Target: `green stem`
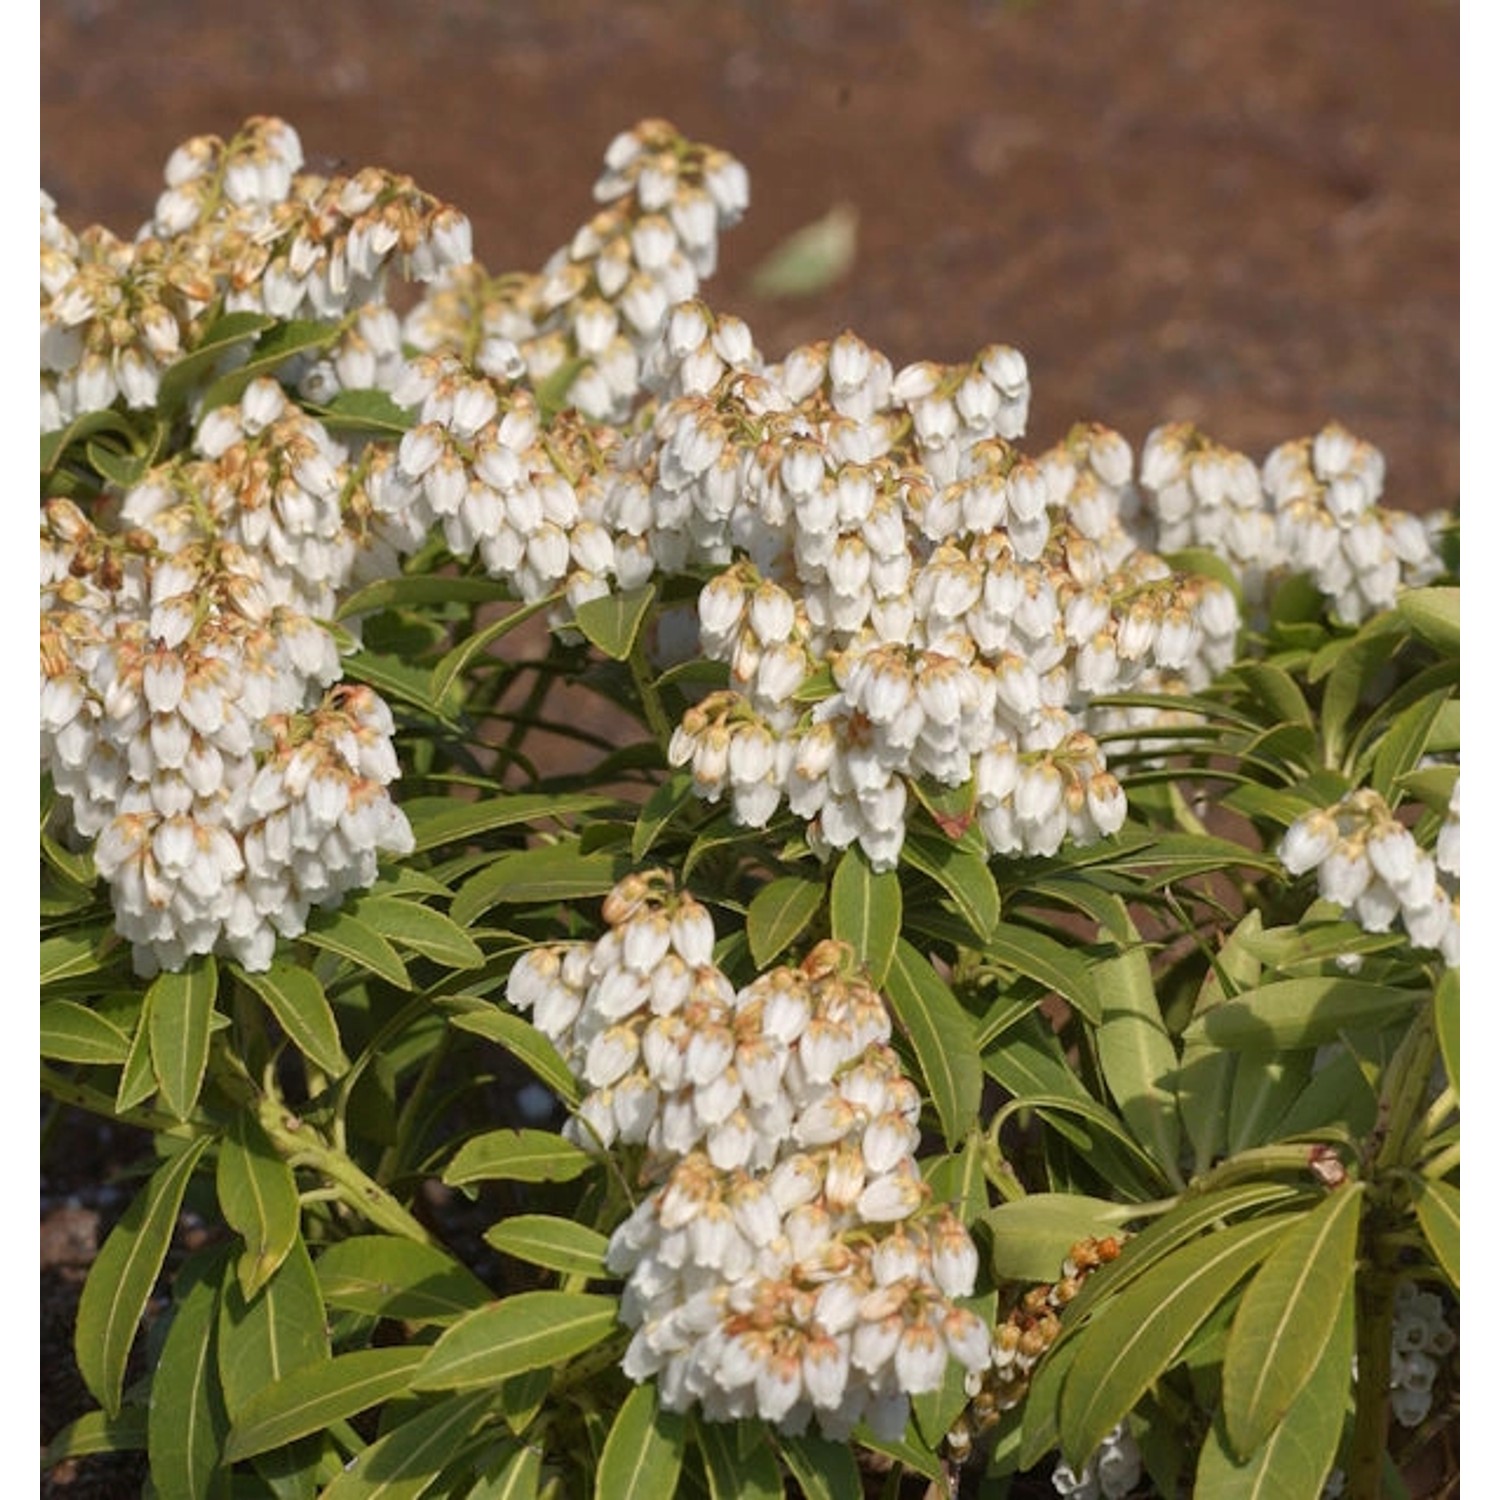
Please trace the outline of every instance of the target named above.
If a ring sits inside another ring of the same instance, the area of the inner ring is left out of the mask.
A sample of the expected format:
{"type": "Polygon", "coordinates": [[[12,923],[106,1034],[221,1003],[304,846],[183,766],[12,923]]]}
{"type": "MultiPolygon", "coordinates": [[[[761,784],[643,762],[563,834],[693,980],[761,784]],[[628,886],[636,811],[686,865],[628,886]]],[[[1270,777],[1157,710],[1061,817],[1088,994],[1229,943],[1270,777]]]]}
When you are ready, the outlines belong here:
{"type": "Polygon", "coordinates": [[[642,639],[638,636],[627,659],[632,678],[649,727],[665,755],[668,749],[675,728],[667,717],[649,670],[642,639]]]}
{"type": "Polygon", "coordinates": [[[1183,1194],[1184,1198],[1196,1197],[1244,1180],[1257,1180],[1278,1172],[1308,1173],[1314,1147],[1305,1143],[1249,1148],[1216,1166],[1203,1175],[1194,1178],[1183,1194]]]}
{"type": "Polygon", "coordinates": [[[310,1167],[340,1188],[343,1199],[379,1229],[431,1246],[438,1242],[400,1203],[345,1155],[324,1143],[312,1128],[272,1100],[263,1100],[257,1111],[260,1124],[289,1165],[310,1167]]]}
{"type": "Polygon", "coordinates": [[[1386,1455],[1392,1337],[1396,1276],[1379,1265],[1357,1281],[1357,1350],[1356,1413],[1348,1471],[1350,1500],[1381,1500],[1386,1455]]]}
{"type": "Polygon", "coordinates": [[[170,1115],[142,1108],[119,1111],[110,1095],[57,1073],[43,1064],[41,1068],[41,1083],[43,1092],[53,1099],[85,1110],[114,1122],[177,1138],[193,1139],[212,1132],[202,1120],[195,1116],[183,1122],[170,1115]]]}

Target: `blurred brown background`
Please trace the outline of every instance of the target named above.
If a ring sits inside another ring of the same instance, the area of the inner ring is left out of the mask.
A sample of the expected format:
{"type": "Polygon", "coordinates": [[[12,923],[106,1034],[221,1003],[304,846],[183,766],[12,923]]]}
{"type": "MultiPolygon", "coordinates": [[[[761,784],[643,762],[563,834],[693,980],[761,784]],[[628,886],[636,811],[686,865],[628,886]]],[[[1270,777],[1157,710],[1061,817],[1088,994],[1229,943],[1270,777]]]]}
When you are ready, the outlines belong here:
{"type": "Polygon", "coordinates": [[[1187,417],[1255,456],[1334,417],[1376,442],[1390,459],[1388,502],[1417,510],[1455,501],[1458,481],[1458,6],[1455,0],[875,0],[426,0],[49,0],[41,15],[42,179],[73,226],[97,220],[127,234],[147,215],[169,150],[192,133],[230,133],[248,113],[280,113],[297,127],[314,166],[379,164],[406,171],[471,214],[479,257],[492,269],[536,266],[586,216],[601,150],[616,131],[651,113],[738,154],[752,172],[752,212],[727,238],[709,300],[747,316],[766,355],[851,326],[894,358],[957,359],[996,339],[1019,345],[1031,363],[1035,402],[1027,446],[1040,450],[1081,416],[1117,426],[1137,448],[1156,421],[1187,417]],[[779,241],[841,200],[859,210],[859,248],[850,274],[812,300],[773,301],[751,295],[750,273],[779,241]]]}

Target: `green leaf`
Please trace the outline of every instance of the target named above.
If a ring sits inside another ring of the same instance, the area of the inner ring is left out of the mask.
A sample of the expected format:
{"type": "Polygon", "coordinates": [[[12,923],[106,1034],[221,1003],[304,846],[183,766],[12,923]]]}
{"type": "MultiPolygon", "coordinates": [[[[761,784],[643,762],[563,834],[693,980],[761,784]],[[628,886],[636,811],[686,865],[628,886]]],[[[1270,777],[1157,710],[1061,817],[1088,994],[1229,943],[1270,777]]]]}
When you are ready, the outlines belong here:
{"type": "Polygon", "coordinates": [[[1451,699],[1452,690],[1446,688],[1426,695],[1396,715],[1380,734],[1370,763],[1369,784],[1387,800],[1393,800],[1398,780],[1417,765],[1425,753],[1440,715],[1451,699]]]}
{"type": "Polygon", "coordinates": [[[877,1437],[867,1424],[862,1422],[856,1427],[852,1440],[858,1448],[869,1449],[884,1456],[914,1473],[919,1474],[939,1484],[946,1485],[947,1479],[944,1462],[921,1442],[913,1439],[913,1429],[909,1424],[906,1435],[896,1440],[888,1440],[877,1437]]]}
{"type": "Polygon", "coordinates": [[[1366,623],[1355,637],[1330,643],[1309,665],[1308,680],[1315,683],[1327,675],[1318,717],[1324,745],[1323,763],[1334,767],[1342,763],[1348,726],[1368,682],[1395,654],[1405,633],[1401,620],[1393,612],[1385,612],[1366,623]]]}
{"type": "Polygon", "coordinates": [[[902,895],[899,879],[894,871],[874,872],[864,851],[855,845],[844,852],[832,879],[830,895],[830,919],[833,938],[849,944],[877,987],[884,985],[902,926],[902,895]]]}
{"type": "Polygon", "coordinates": [[[322,1252],[314,1266],[321,1293],[326,1305],[370,1316],[417,1323],[436,1323],[453,1320],[493,1302],[493,1293],[468,1270],[439,1248],[397,1236],[361,1235],[339,1241],[322,1252]]]}
{"type": "Polygon", "coordinates": [[[317,1280],[305,1245],[299,1237],[281,1264],[253,1298],[246,1299],[237,1281],[226,1282],[220,1297],[218,1340],[219,1372],[230,1417],[237,1422],[246,1406],[263,1390],[295,1370],[330,1360],[325,1310],[317,1280]]]}
{"type": "Polygon", "coordinates": [[[1182,1246],[1190,1244],[1206,1232],[1218,1229],[1224,1221],[1253,1210],[1294,1201],[1298,1191],[1283,1183],[1262,1180],[1188,1196],[1127,1241],[1118,1259],[1106,1269],[1091,1276],[1068,1308],[1063,1337],[1076,1330],[1097,1304],[1115,1295],[1182,1246]]]}
{"type": "Polygon", "coordinates": [[[920,871],[944,890],[981,943],[989,939],[1000,919],[1001,903],[999,891],[984,854],[966,844],[926,837],[910,831],[901,848],[901,862],[920,871]]]}
{"type": "Polygon", "coordinates": [[[99,955],[100,944],[98,934],[91,930],[80,932],[68,932],[43,939],[40,943],[39,982],[43,988],[70,978],[81,977],[98,971],[105,965],[99,955]]]}
{"type": "Polygon", "coordinates": [[[631,857],[636,864],[641,863],[660,835],[683,805],[693,801],[694,782],[690,766],[674,769],[654,790],[641,809],[632,832],[631,843],[631,857]]]}
{"type": "Polygon", "coordinates": [[[426,1492],[453,1458],[457,1445],[479,1425],[492,1398],[489,1392],[438,1401],[381,1436],[374,1444],[356,1455],[343,1470],[319,1495],[319,1500],[412,1500],[426,1492]]]}
{"type": "Polygon", "coordinates": [[[1238,663],[1232,672],[1270,712],[1274,722],[1286,721],[1313,727],[1314,721],[1309,707],[1300,689],[1290,674],[1273,663],[1238,663]]]}
{"type": "Polygon", "coordinates": [[[1229,1155],[1285,1137],[1286,1132],[1282,1123],[1293,1103],[1302,1093],[1311,1075],[1316,1052],[1304,1049],[1279,1052],[1244,1050],[1236,1054],[1234,1082],[1230,1101],[1226,1149],[1229,1155]]]}
{"type": "Polygon", "coordinates": [[[393,944],[406,948],[449,968],[464,969],[479,967],[484,963],[484,955],[472,938],[450,918],[417,902],[392,897],[363,896],[357,904],[358,918],[393,944]]]}
{"type": "Polygon", "coordinates": [[[1459,1290],[1460,1248],[1459,1219],[1459,1189],[1444,1181],[1424,1180],[1416,1192],[1415,1211],[1424,1236],[1438,1265],[1455,1290],[1459,1290]]]}
{"type": "Polygon", "coordinates": [[[1071,1247],[1084,1237],[1110,1235],[1139,1214],[1138,1207],[1070,1193],[1034,1193],[987,1210],[978,1219],[990,1232],[992,1266],[997,1279],[1037,1283],[1055,1281],[1071,1247]]]}
{"type": "Polygon", "coordinates": [[[1460,589],[1456,587],[1429,587],[1405,590],[1398,596],[1396,610],[1418,635],[1440,651],[1451,654],[1458,653],[1460,634],[1460,589]]]}
{"type": "Polygon", "coordinates": [[[220,406],[239,401],[245,390],[255,379],[274,375],[285,363],[296,355],[321,349],[333,341],[340,332],[339,323],[302,319],[276,323],[261,335],[247,360],[213,381],[203,395],[199,414],[200,418],[220,406]]]}
{"type": "Polygon", "coordinates": [[[70,447],[96,433],[107,431],[121,434],[129,443],[137,440],[134,429],[121,413],[111,409],[105,409],[80,414],[64,427],[42,435],[40,439],[40,468],[43,479],[54,472],[70,447]]]}
{"type": "Polygon", "coordinates": [[[653,1381],[635,1387],[623,1403],[611,1427],[599,1460],[594,1491],[600,1500],[654,1500],[676,1494],[686,1440],[686,1421],[681,1415],[660,1410],[653,1381]]]}
{"type": "Polygon", "coordinates": [[[484,1238],[494,1248],[529,1263],[564,1273],[600,1277],[606,1274],[604,1262],[609,1241],[606,1236],[584,1224],[547,1215],[515,1215],[486,1231],[484,1238]]]}
{"type": "Polygon", "coordinates": [[[631,868],[630,857],[621,849],[580,854],[576,838],[564,842],[505,854],[468,879],[452,903],[451,914],[460,925],[470,926],[477,917],[499,905],[540,904],[606,895],[631,868]]]}
{"type": "Polygon", "coordinates": [[[1290,1226],[1285,1216],[1271,1216],[1227,1227],[1180,1248],[1141,1275],[1105,1303],[1078,1337],[1080,1346],[1062,1391],[1059,1411],[1063,1453],[1072,1468],[1078,1472],[1106,1436],[1164,1370],[1170,1367],[1190,1336],[1236,1286],[1273,1249],[1290,1226]]]}
{"type": "Polygon", "coordinates": [[[443,1173],[443,1181],[450,1186],[463,1186],[477,1181],[504,1180],[527,1182],[563,1182],[573,1180],[597,1165],[598,1158],[560,1136],[543,1130],[506,1128],[484,1133],[465,1142],[443,1173]]]}
{"type": "Polygon", "coordinates": [[[129,490],[138,485],[150,466],[153,455],[149,452],[125,455],[116,451],[102,442],[91,440],[86,443],[85,452],[88,463],[110,484],[121,490],[129,490]]]}
{"type": "Polygon", "coordinates": [[[516,1448],[497,1471],[483,1476],[464,1496],[464,1500],[536,1500],[540,1484],[542,1465],[542,1453],[538,1448],[529,1445],[516,1448]]]}
{"type": "MultiPolygon", "coordinates": [[[[732,1423],[699,1419],[693,1422],[693,1438],[703,1457],[711,1500],[778,1500],[784,1493],[781,1477],[769,1442],[766,1425],[762,1421],[748,1420],[732,1423]]],[[[612,1500],[613,1492],[600,1487],[600,1500],[612,1500]]]]}
{"type": "Polygon", "coordinates": [[[250,972],[234,965],[235,976],[257,994],[298,1049],[319,1068],[333,1077],[340,1077],[349,1069],[349,1062],[341,1047],[338,1026],[321,984],[311,971],[279,959],[263,972],[250,972]]]}
{"type": "Polygon", "coordinates": [[[349,431],[398,438],[417,424],[415,414],[396,403],[386,390],[366,388],[342,390],[326,405],[309,405],[307,409],[328,427],[338,431],[349,431]]]}
{"type": "Polygon", "coordinates": [[[1445,971],[1437,987],[1434,998],[1434,1017],[1443,1064],[1456,1095],[1459,1089],[1460,1035],[1460,982],[1458,969],[1450,969],[1445,971]]]}
{"type": "Polygon", "coordinates": [[[149,1017],[151,1009],[151,992],[148,988],[142,1004],[141,1011],[117,1088],[115,1103],[116,1111],[122,1114],[147,1100],[155,1093],[157,1085],[151,1061],[149,1017]]]}
{"type": "Polygon", "coordinates": [[[999,923],[991,933],[985,945],[985,953],[996,962],[1038,981],[1065,1000],[1087,1020],[1096,1025],[1102,1022],[1102,1010],[1093,977],[1086,963],[1074,950],[1043,934],[1013,923],[999,923]]]}
{"type": "Polygon", "coordinates": [[[619,807],[618,799],[592,794],[517,793],[501,792],[474,802],[457,802],[451,797],[424,798],[402,803],[413,830],[416,854],[450,844],[465,842],[485,833],[522,824],[549,822],[573,814],[595,812],[619,807]]]}
{"type": "Polygon", "coordinates": [[[196,1103],[207,1063],[211,1021],[214,1011],[218,982],[217,966],[212,956],[195,959],[181,973],[162,973],[152,982],[147,1017],[153,1068],[164,1106],[179,1119],[185,1119],[196,1103]]]}
{"type": "Polygon", "coordinates": [[[278,320],[273,315],[240,310],[221,316],[207,329],[197,345],[169,366],[163,373],[158,389],[156,407],[160,412],[169,412],[186,400],[192,386],[211,374],[213,369],[235,345],[247,342],[276,324],[278,320]]]}
{"type": "Polygon", "coordinates": [[[229,1494],[228,1473],[220,1467],[220,1454],[230,1425],[216,1370],[215,1349],[219,1282],[228,1256],[222,1247],[195,1258],[182,1268],[174,1288],[174,1310],[151,1381],[148,1432],[151,1479],[160,1500],[204,1500],[229,1494]]]}
{"type": "Polygon", "coordinates": [[[69,999],[45,1002],[40,1008],[40,1052],[43,1057],[64,1061],[90,1064],[113,1065],[123,1064],[129,1055],[132,1038],[110,1020],[69,999]]]}
{"type": "Polygon", "coordinates": [[[225,1451],[226,1462],[234,1462],[290,1443],[301,1437],[317,1432],[408,1390],[412,1373],[427,1356],[426,1346],[367,1348],[296,1369],[246,1402],[234,1426],[225,1451]]]}
{"type": "Polygon", "coordinates": [[[188,1180],[210,1139],[206,1136],[197,1139],[159,1168],[132,1202],[99,1252],[82,1291],[75,1328],[75,1355],[85,1384],[110,1417],[119,1416],[124,1368],[138,1324],[169,1247],[188,1180]]]}
{"type": "Polygon", "coordinates": [[[412,983],[402,960],[388,941],[366,923],[346,910],[331,912],[326,909],[314,912],[302,937],[304,941],[349,960],[358,969],[381,978],[399,989],[411,990],[412,983]]]}
{"type": "Polygon", "coordinates": [[[1355,1302],[1352,1282],[1341,1299],[1332,1331],[1315,1366],[1283,1420],[1242,1464],[1232,1454],[1221,1412],[1200,1454],[1194,1493],[1220,1500],[1320,1500],[1338,1450],[1348,1403],[1355,1341],[1355,1302]]]}
{"type": "Polygon", "coordinates": [[[1075,1340],[1056,1340],[1043,1354],[1032,1372],[1024,1401],[1017,1463],[1022,1470],[1032,1468],[1047,1454],[1059,1446],[1059,1409],[1061,1394],[1081,1345],[1075,1340]]]}
{"type": "Polygon", "coordinates": [[[765,298],[805,298],[824,291],[844,275],[853,263],[857,243],[858,211],[851,203],[837,202],[823,216],[799,228],[781,241],[753,271],[750,284],[753,295],[765,298]]]}
{"type": "Polygon", "coordinates": [[[884,990],[896,1021],[907,1034],[950,1149],[963,1139],[977,1115],[983,1084],[983,1071],[974,1041],[972,1020],[926,957],[904,939],[898,939],[884,990]]]}
{"type": "Polygon", "coordinates": [[[141,1407],[126,1407],[114,1418],[97,1409],[85,1413],[56,1433],[42,1453],[41,1466],[45,1471],[66,1460],[101,1453],[144,1451],[147,1447],[148,1410],[141,1407]]]}
{"type": "Polygon", "coordinates": [[[340,602],[335,619],[341,621],[350,617],[382,610],[460,603],[469,604],[507,601],[513,597],[508,584],[495,579],[427,574],[409,574],[375,580],[353,591],[340,602]]]}
{"type": "Polygon", "coordinates": [[[597,1344],[617,1329],[618,1302],[615,1297],[592,1294],[540,1291],[520,1293],[470,1314],[446,1331],[433,1347],[414,1384],[418,1389],[464,1389],[487,1386],[518,1372],[558,1365],[597,1344]]]}
{"type": "Polygon", "coordinates": [[[342,658],[343,675],[345,679],[362,682],[374,688],[392,704],[403,703],[414,708],[425,717],[452,727],[453,719],[449,708],[440,697],[433,695],[431,674],[399,657],[358,648],[342,658]]]}
{"type": "Polygon", "coordinates": [[[525,1065],[544,1083],[566,1103],[575,1107],[582,1101],[577,1081],[551,1042],[525,1019],[480,1001],[478,1008],[463,1010],[450,1016],[451,1025],[472,1032],[496,1043],[525,1065]]]}
{"type": "Polygon", "coordinates": [[[439,704],[446,696],[450,687],[460,678],[474,660],[486,653],[491,645],[538,614],[544,612],[557,603],[561,595],[555,593],[530,604],[519,607],[468,636],[442,658],[431,674],[430,701],[439,704]]]}
{"type": "Polygon", "coordinates": [[[1364,1184],[1350,1183],[1332,1191],[1285,1234],[1251,1280],[1241,1297],[1224,1356],[1222,1374],[1223,1418],[1231,1452],[1244,1462],[1260,1447],[1298,1399],[1333,1336],[1340,1309],[1353,1285],[1364,1184]]]}
{"type": "Polygon", "coordinates": [[[576,610],[574,624],[590,642],[612,659],[622,661],[629,657],[655,597],[655,585],[648,584],[637,588],[609,594],[581,603],[576,610]]]}
{"type": "Polygon", "coordinates": [[[1313,1047],[1337,1040],[1344,1030],[1375,1030],[1407,1015],[1420,997],[1416,992],[1343,977],[1320,977],[1274,981],[1236,995],[1193,1019],[1184,1033],[1185,1039],[1204,1039],[1220,1047],[1267,1050],[1313,1047]]]}
{"type": "Polygon", "coordinates": [[[235,1113],[219,1149],[216,1181],[218,1198],[225,1221],[244,1239],[244,1249],[236,1268],[243,1297],[252,1299],[288,1255],[300,1232],[300,1203],[293,1171],[276,1151],[268,1136],[247,1109],[235,1113]]]}
{"type": "Polygon", "coordinates": [[[764,969],[805,931],[822,906],[826,889],[822,881],[795,875],[789,875],[772,881],[760,889],[750,903],[746,916],[746,931],[751,954],[758,968],[764,969]]]}
{"type": "Polygon", "coordinates": [[[1138,939],[1135,946],[1095,965],[1091,978],[1102,1001],[1102,1022],[1096,1034],[1100,1064],[1106,1083],[1133,1135],[1151,1154],[1169,1180],[1177,1179],[1181,1131],[1173,1086],[1178,1068],[1178,1055],[1161,1017],[1146,948],[1138,939]]]}
{"type": "Polygon", "coordinates": [[[778,1434],[775,1440],[788,1469],[808,1500],[863,1500],[865,1493],[859,1469],[849,1444],[835,1442],[810,1433],[800,1436],[778,1434]]]}

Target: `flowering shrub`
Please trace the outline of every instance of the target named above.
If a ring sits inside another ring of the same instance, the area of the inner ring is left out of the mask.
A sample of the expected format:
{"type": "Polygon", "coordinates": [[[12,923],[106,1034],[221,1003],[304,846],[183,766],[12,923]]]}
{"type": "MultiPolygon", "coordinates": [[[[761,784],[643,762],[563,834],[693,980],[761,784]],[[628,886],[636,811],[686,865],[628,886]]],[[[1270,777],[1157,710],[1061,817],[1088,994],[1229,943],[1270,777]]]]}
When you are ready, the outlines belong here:
{"type": "Polygon", "coordinates": [[[78,1310],[77,1361],[100,1407],[54,1438],[48,1458],[141,1446],[159,1497],[437,1495],[900,1494],[908,1473],[959,1494],[1044,1464],[1059,1494],[1321,1494],[1337,1464],[1355,1495],[1378,1494],[1398,1424],[1443,1422],[1455,1409],[1459,894],[1457,521],[1383,508],[1380,454],[1335,425],[1253,462],[1181,423],[1149,434],[1139,468],[1120,434],[1083,422],[1039,456],[1022,451],[1031,373],[1018,350],[992,343],[966,364],[900,369],[849,331],[768,362],[745,324],[699,298],[750,191],[740,164],[648,120],[609,145],[593,218],[539,272],[492,275],[472,259],[467,220],[394,173],[310,174],[290,126],[261,118],[173,153],[152,219],[128,243],[42,210],[42,1057],[51,1099],[152,1131],[159,1162],[99,1254],[78,1310]],[[207,1244],[182,1259],[172,1235],[185,1201],[211,1222],[207,1244]]]}

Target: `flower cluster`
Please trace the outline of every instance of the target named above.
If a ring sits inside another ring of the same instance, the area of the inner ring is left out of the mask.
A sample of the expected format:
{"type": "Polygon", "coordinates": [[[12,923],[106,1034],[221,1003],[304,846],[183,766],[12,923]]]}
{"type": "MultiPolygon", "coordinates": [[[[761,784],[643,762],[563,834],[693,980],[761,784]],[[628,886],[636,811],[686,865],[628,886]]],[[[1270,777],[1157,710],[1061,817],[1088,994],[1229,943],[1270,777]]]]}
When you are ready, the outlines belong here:
{"type": "Polygon", "coordinates": [[[671,308],[696,296],[700,284],[717,266],[719,232],[737,222],[749,204],[749,181],[743,165],[723,151],[688,141],[667,121],[652,118],[617,136],[606,152],[594,197],[605,206],[533,275],[492,278],[477,264],[445,275],[406,320],[407,341],[421,351],[463,350],[483,374],[511,378],[523,372],[535,387],[556,380],[560,405],[574,406],[589,419],[623,424],[632,414],[641,393],[645,371],[671,308]]]}
{"type": "Polygon", "coordinates": [[[1431,1410],[1432,1390],[1442,1361],[1457,1345],[1456,1335],[1444,1317],[1442,1301],[1435,1293],[1419,1291],[1413,1281],[1403,1281],[1397,1286],[1393,1326],[1390,1386],[1392,1415],[1405,1427],[1417,1427],[1431,1410]]]}
{"type": "Polygon", "coordinates": [[[794,351],[779,366],[764,365],[740,324],[695,305],[675,310],[666,337],[679,373],[641,440],[629,446],[632,486],[649,486],[653,549],[663,569],[719,568],[698,599],[702,652],[729,665],[730,688],[689,710],[669,749],[674,765],[691,765],[699,794],[714,801],[727,793],[737,820],[763,827],[784,799],[818,848],[861,846],[877,869],[894,866],[903,841],[911,782],[974,787],[977,819],[994,852],[1046,853],[1115,832],[1125,816],[1124,798],[1092,735],[1091,699],[1108,692],[1200,688],[1231,661],[1239,618],[1231,591],[1210,579],[1179,574],[1135,544],[1125,523],[1132,458],[1124,439],[1098,426],[1081,426],[1038,461],[1016,450],[1030,392],[1024,359],[1013,349],[994,345],[963,366],[914,365],[900,371],[852,334],[794,351]]]}
{"type": "Polygon", "coordinates": [[[389,710],[369,687],[335,684],[341,669],[331,636],[292,603],[276,602],[258,551],[185,524],[170,505],[153,510],[152,523],[112,535],[95,527],[72,502],[54,498],[43,511],[41,754],[81,836],[95,837],[94,866],[112,887],[118,927],[133,945],[137,969],[178,968],[191,955],[225,950],[257,970],[270,964],[277,934],[300,934],[310,908],[374,880],[375,851],[407,852],[412,835],[386,789],[397,773],[389,710]]]}
{"type": "Polygon", "coordinates": [[[52,200],[43,195],[41,219],[42,431],[54,430],[81,413],[106,409],[121,397],[131,409],[154,405],[163,372],[197,345],[211,317],[221,311],[263,313],[279,318],[338,316],[378,297],[385,269],[393,262],[419,281],[470,259],[470,229],[463,214],[423,193],[406,177],[373,168],[329,179],[303,171],[298,134],[281,119],[253,118],[231,141],[201,136],[174,150],[154,215],[133,240],[123,242],[98,226],[76,236],[59,221],[52,200]]]}
{"type": "Polygon", "coordinates": [[[1250,459],[1222,447],[1188,423],[1159,426],[1148,438],[1142,457],[1141,486],[1146,502],[1143,520],[1154,529],[1154,544],[1168,554],[1189,547],[1209,548],[1229,563],[1239,577],[1247,602],[1264,604],[1269,584],[1290,574],[1307,575],[1328,600],[1332,617],[1352,626],[1393,605],[1399,588],[1431,583],[1443,570],[1433,539],[1442,516],[1427,519],[1379,506],[1386,468],[1380,452],[1333,422],[1315,436],[1279,445],[1258,472],[1250,459]]]}
{"type": "Polygon", "coordinates": [[[1381,796],[1370,788],[1355,790],[1336,804],[1304,814],[1289,827],[1278,850],[1281,862],[1293,876],[1316,869],[1320,895],[1346,909],[1367,932],[1387,932],[1398,917],[1415,947],[1438,951],[1449,966],[1459,964],[1459,878],[1458,788],[1455,784],[1450,810],[1439,833],[1436,857],[1420,847],[1411,831],[1395,817],[1381,796]]]}
{"type": "Polygon", "coordinates": [[[912,1395],[939,1388],[950,1358],[976,1373],[989,1362],[990,1330],[956,1300],[972,1293],[978,1262],[974,1244],[950,1210],[932,1204],[915,1162],[920,1097],[890,1048],[888,1011],[840,943],[822,942],[799,965],[765,972],[737,992],[712,961],[713,927],[706,910],[661,873],[628,876],[605,900],[606,934],[597,942],[531,950],[515,964],[508,995],[552,1039],[590,1089],[571,1127],[581,1140],[644,1145],[652,1191],[610,1239],[609,1268],[628,1278],[620,1316],[636,1330],[622,1366],[632,1380],[657,1379],[663,1406],[679,1412],[697,1405],[711,1421],[757,1415],[799,1433],[815,1415],[824,1435],[842,1440],[862,1420],[887,1439],[904,1432],[912,1395]]]}

